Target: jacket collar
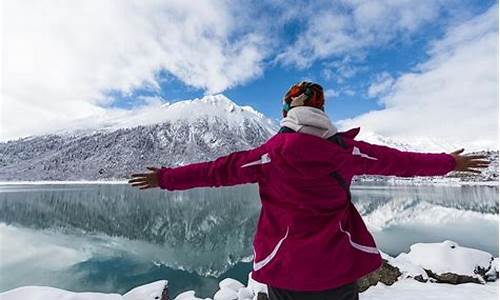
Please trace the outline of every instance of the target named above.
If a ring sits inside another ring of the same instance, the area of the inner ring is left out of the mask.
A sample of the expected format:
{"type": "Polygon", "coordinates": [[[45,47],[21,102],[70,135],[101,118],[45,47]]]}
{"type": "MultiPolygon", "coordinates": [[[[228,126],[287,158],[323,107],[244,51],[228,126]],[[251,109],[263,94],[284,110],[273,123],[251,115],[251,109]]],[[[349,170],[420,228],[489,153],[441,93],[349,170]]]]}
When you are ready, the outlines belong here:
{"type": "Polygon", "coordinates": [[[337,129],[330,120],[327,114],[323,111],[317,108],[306,106],[299,106],[289,110],[287,116],[280,121],[280,126],[289,128],[297,132],[305,133],[317,136],[325,139],[337,133],[337,129]]]}
{"type": "Polygon", "coordinates": [[[356,127],[343,132],[339,132],[339,136],[340,135],[347,138],[353,139],[358,135],[360,131],[360,127],[356,127]]]}
{"type": "Polygon", "coordinates": [[[312,107],[302,106],[292,108],[287,114],[287,116],[280,121],[280,127],[287,127],[295,132],[300,132],[315,135],[324,138],[329,138],[337,133],[343,137],[353,139],[360,133],[360,127],[353,128],[342,132],[338,132],[337,128],[333,125],[326,113],[319,109],[312,107]]]}

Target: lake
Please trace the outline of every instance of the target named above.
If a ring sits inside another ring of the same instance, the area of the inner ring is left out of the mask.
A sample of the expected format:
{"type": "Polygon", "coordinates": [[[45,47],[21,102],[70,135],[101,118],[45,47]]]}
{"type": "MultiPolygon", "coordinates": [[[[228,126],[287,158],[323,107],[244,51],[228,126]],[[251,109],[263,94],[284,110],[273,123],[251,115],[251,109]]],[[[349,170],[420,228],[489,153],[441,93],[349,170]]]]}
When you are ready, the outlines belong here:
{"type": "MultiPolygon", "coordinates": [[[[0,192],[0,292],[23,285],[48,285],[75,291],[95,291],[124,293],[133,287],[160,279],[168,279],[171,296],[190,289],[196,290],[198,297],[212,297],[220,280],[226,277],[232,277],[245,283],[251,269],[252,242],[260,207],[257,184],[213,189],[199,188],[187,191],[171,192],[156,189],[140,191],[123,184],[1,184],[0,192]]],[[[457,241],[460,245],[482,249],[498,257],[498,186],[394,185],[366,183],[352,186],[353,200],[373,234],[380,249],[393,256],[408,249],[415,242],[440,242],[447,239],[457,241]]]]}

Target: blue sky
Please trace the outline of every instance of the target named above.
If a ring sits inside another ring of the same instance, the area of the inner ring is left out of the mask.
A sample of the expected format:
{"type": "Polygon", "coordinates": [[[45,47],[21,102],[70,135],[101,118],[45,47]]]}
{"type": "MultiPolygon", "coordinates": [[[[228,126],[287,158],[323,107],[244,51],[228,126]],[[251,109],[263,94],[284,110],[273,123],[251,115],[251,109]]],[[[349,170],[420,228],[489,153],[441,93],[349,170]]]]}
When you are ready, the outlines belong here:
{"type": "Polygon", "coordinates": [[[240,105],[250,105],[276,121],[281,117],[282,96],[292,83],[305,79],[319,82],[326,90],[326,110],[338,127],[362,126],[364,131],[398,139],[412,138],[414,142],[429,137],[446,142],[449,147],[465,143],[478,146],[497,147],[498,133],[498,72],[490,66],[498,65],[498,3],[494,1],[413,0],[395,1],[389,0],[293,1],[283,2],[275,0],[251,1],[208,0],[197,3],[177,0],[135,2],[123,0],[40,3],[34,0],[7,0],[4,4],[3,37],[2,96],[0,136],[2,140],[53,131],[78,121],[85,122],[124,111],[130,112],[158,102],[173,102],[221,92],[240,105]]]}
{"type": "MultiPolygon", "coordinates": [[[[381,109],[385,106],[372,97],[367,96],[367,89],[379,73],[386,72],[394,76],[411,71],[418,64],[425,61],[428,57],[426,51],[430,42],[442,37],[449,24],[483,13],[497,1],[463,1],[460,5],[452,4],[448,7],[442,8],[438,16],[433,21],[423,25],[416,31],[408,35],[397,36],[384,45],[373,45],[352,56],[347,53],[335,55],[316,61],[304,68],[273,62],[272,58],[265,62],[263,74],[222,92],[234,101],[241,105],[250,105],[273,119],[281,119],[281,100],[284,93],[292,83],[305,79],[313,80],[323,85],[324,89],[337,91],[338,95],[329,95],[327,99],[326,110],[335,121],[353,117],[374,110],[381,109]],[[348,59],[349,65],[356,70],[355,74],[349,76],[340,82],[324,74],[324,69],[330,69],[334,75],[337,71],[334,67],[330,68],[326,66],[348,59]],[[340,92],[347,89],[348,93],[340,92]]],[[[159,96],[170,102],[201,97],[206,94],[205,90],[187,85],[168,72],[162,71],[156,74],[161,85],[160,90],[137,89],[131,95],[124,95],[118,92],[110,93],[114,100],[110,105],[112,107],[129,108],[143,104],[136,96],[159,96]]],[[[299,39],[303,29],[292,22],[288,22],[279,33],[283,43],[293,43],[294,40],[299,39]]],[[[280,14],[278,10],[273,14],[280,14]]]]}

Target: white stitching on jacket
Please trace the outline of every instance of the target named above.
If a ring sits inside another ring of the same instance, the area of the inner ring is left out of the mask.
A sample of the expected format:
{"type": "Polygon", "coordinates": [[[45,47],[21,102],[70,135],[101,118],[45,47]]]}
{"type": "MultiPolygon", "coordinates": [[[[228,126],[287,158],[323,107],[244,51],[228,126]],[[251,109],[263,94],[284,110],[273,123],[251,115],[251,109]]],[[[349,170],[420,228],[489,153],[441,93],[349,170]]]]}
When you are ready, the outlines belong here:
{"type": "Polygon", "coordinates": [[[370,156],[364,153],[362,153],[358,147],[354,146],[352,154],[355,155],[357,155],[365,158],[374,160],[378,160],[377,158],[373,157],[370,156]]]}
{"type": "Polygon", "coordinates": [[[255,248],[254,251],[254,259],[253,268],[256,272],[268,264],[274,257],[277,253],[283,241],[287,238],[289,230],[288,226],[287,229],[285,236],[282,238],[280,240],[276,245],[271,253],[266,257],[258,262],[255,261],[256,257],[255,248]]]}
{"type": "Polygon", "coordinates": [[[262,155],[260,159],[243,165],[242,164],[241,168],[250,166],[254,165],[263,164],[271,162],[271,159],[268,153],[266,153],[262,155]]]}
{"type": "Polygon", "coordinates": [[[372,247],[359,244],[352,241],[350,232],[346,231],[342,228],[341,222],[339,222],[339,227],[341,231],[347,235],[351,246],[361,251],[373,254],[378,254],[379,252],[377,248],[376,247],[372,247]]]}

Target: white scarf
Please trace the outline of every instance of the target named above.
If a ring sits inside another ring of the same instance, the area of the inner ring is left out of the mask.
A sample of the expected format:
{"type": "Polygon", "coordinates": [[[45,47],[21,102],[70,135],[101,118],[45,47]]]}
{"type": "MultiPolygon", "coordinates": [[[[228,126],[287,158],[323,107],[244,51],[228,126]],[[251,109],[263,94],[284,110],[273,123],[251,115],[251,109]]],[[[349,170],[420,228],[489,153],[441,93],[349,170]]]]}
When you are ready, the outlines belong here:
{"type": "Polygon", "coordinates": [[[287,116],[280,121],[280,126],[285,126],[290,128],[297,132],[305,133],[317,136],[323,138],[327,138],[337,133],[337,128],[332,123],[327,114],[320,109],[308,106],[300,106],[292,108],[288,111],[287,116]]]}

